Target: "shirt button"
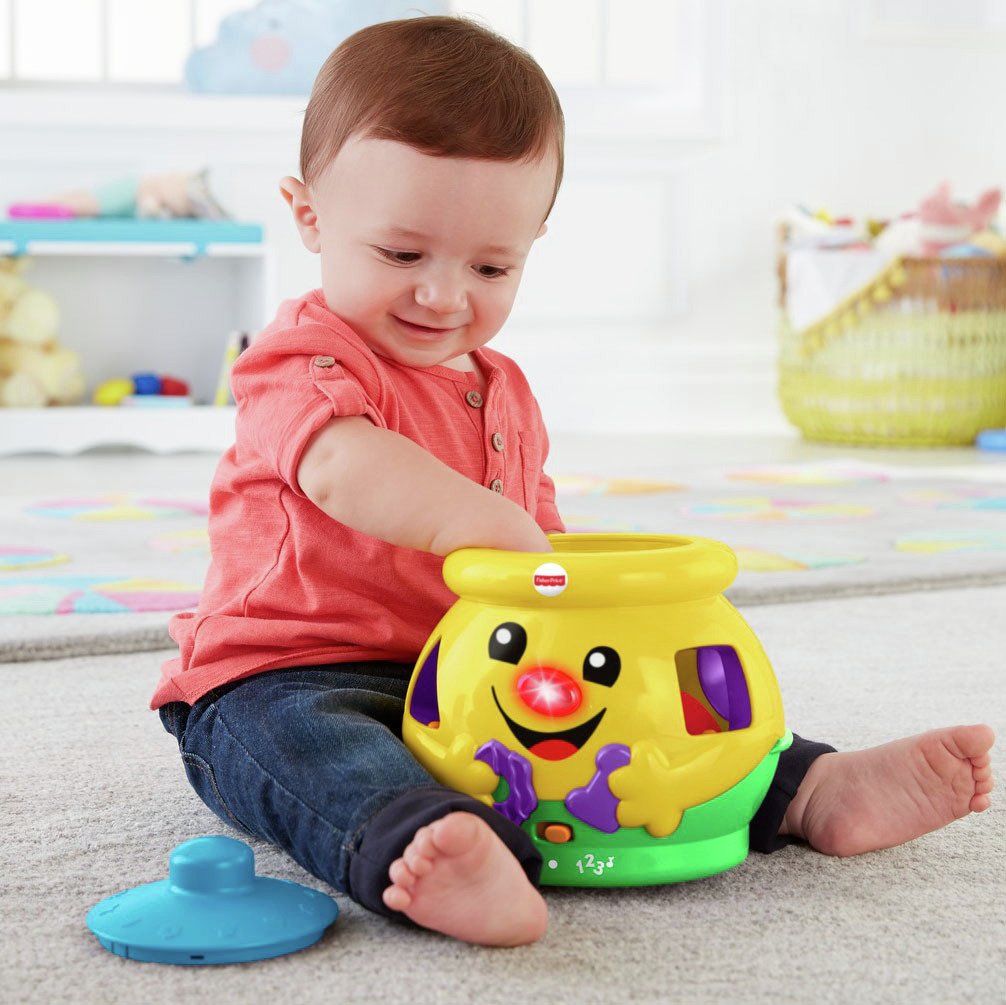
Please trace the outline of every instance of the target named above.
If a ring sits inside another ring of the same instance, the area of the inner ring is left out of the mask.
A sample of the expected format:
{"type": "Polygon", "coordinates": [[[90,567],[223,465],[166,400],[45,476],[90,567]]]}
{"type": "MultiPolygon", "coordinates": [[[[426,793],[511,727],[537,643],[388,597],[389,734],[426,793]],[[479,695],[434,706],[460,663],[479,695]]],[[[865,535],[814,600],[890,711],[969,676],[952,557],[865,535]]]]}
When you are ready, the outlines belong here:
{"type": "Polygon", "coordinates": [[[492,481],[489,486],[492,491],[498,494],[503,494],[503,482],[497,478],[492,481]]]}
{"type": "Polygon", "coordinates": [[[504,450],[504,438],[500,432],[493,432],[491,439],[492,445],[495,450],[501,452],[504,450]]]}
{"type": "Polygon", "coordinates": [[[335,364],[335,359],[331,356],[316,356],[313,360],[314,365],[321,368],[332,368],[335,364]]]}
{"type": "Polygon", "coordinates": [[[483,398],[480,392],[476,390],[469,390],[465,395],[467,403],[474,408],[480,408],[483,403],[483,398]]]}

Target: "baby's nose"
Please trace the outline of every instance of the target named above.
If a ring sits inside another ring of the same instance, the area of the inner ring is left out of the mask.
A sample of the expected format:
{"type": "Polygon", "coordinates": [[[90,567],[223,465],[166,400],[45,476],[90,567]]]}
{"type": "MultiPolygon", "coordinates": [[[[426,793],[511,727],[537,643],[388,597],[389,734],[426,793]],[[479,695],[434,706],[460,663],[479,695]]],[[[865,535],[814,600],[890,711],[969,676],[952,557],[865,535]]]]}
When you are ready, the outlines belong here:
{"type": "Polygon", "coordinates": [[[539,666],[522,674],[518,679],[517,686],[518,695],[526,706],[536,713],[551,717],[564,717],[576,712],[582,702],[582,691],[577,681],[563,671],[552,667],[539,666]]]}
{"type": "Polygon", "coordinates": [[[456,313],[465,309],[467,305],[467,299],[466,294],[461,284],[453,282],[445,278],[431,280],[417,286],[415,293],[415,298],[418,305],[440,314],[456,313]]]}

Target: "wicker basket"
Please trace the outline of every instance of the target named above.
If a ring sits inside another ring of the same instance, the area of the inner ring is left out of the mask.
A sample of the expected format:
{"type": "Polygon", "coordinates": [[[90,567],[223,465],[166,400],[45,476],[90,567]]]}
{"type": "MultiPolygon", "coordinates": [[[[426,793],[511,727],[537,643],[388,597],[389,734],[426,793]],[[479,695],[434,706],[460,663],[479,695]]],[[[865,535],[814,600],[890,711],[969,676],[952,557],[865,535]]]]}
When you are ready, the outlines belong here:
{"type": "Polygon", "coordinates": [[[786,311],[785,260],[780,258],[779,394],[784,414],[808,439],[845,443],[904,446],[971,444],[981,429],[1006,426],[1006,258],[902,258],[820,320],[802,331],[793,331],[786,311]]]}

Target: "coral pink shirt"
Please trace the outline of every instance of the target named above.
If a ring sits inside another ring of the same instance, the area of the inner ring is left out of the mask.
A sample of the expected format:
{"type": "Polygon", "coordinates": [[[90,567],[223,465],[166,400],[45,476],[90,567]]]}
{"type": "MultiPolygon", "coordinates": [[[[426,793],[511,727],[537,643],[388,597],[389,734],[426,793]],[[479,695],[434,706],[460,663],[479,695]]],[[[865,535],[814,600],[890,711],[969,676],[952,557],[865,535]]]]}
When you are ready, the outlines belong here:
{"type": "MultiPolygon", "coordinates": [[[[198,610],[175,615],[169,629],[181,652],[165,663],[151,708],[173,701],[192,703],[213,688],[264,671],[285,667],[367,660],[414,662],[429,634],[454,599],[441,579],[442,558],[362,534],[328,517],[307,498],[296,481],[300,458],[312,435],[335,416],[366,416],[377,426],[401,433],[474,482],[496,489],[526,509],[546,532],[564,529],[554,503],[554,485],[542,469],[549,445],[540,411],[523,374],[511,359],[485,348],[473,354],[486,380],[484,393],[477,375],[439,366],[415,369],[376,356],[346,324],[330,312],[319,290],[298,299],[283,303],[275,320],[233,366],[232,385],[237,406],[236,441],[221,460],[211,488],[209,528],[212,559],[198,610]]],[[[409,506],[409,486],[387,472],[387,489],[409,506]]]]}

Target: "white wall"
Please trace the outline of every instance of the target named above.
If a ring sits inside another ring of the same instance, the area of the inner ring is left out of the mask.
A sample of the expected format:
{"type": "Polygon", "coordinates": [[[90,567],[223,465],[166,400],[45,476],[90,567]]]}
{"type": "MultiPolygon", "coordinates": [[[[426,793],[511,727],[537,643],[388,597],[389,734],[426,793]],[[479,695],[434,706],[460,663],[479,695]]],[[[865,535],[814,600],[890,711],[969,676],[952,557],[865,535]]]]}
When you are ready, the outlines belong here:
{"type": "MultiPolygon", "coordinates": [[[[1002,182],[1006,169],[1006,132],[1000,122],[1005,36],[922,42],[873,39],[860,26],[866,0],[725,0],[724,125],[719,137],[686,143],[640,137],[609,142],[581,135],[572,115],[566,180],[546,238],[535,248],[513,318],[497,344],[525,363],[553,427],[584,430],[683,429],[780,430],[786,428],[774,402],[774,225],[779,209],[795,201],[857,214],[892,214],[910,209],[945,177],[963,198],[1002,182]]],[[[222,199],[241,217],[263,221],[278,255],[278,294],[291,297],[317,282],[316,263],[300,246],[275,186],[283,174],[296,171],[300,102],[139,96],[102,97],[0,90],[0,202],[37,197],[129,172],[210,165],[222,199]]]]}
{"type": "MultiPolygon", "coordinates": [[[[688,233],[695,287],[716,290],[740,277],[771,270],[772,222],[780,207],[796,201],[842,213],[882,216],[908,211],[946,178],[961,197],[973,198],[983,189],[1006,182],[1006,141],[1001,100],[1006,58],[1006,16],[1001,14],[999,33],[940,41],[908,38],[899,41],[871,38],[862,22],[871,5],[850,0],[778,0],[730,3],[729,40],[728,135],[695,163],[690,178],[693,211],[688,233]]],[[[952,0],[916,6],[954,8],[952,0]]]]}

